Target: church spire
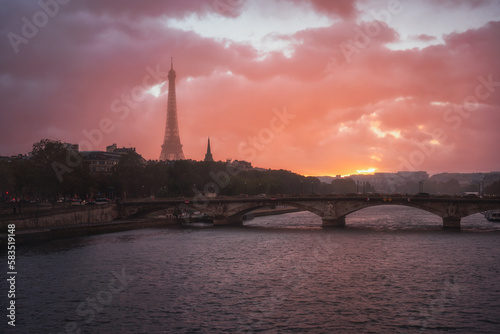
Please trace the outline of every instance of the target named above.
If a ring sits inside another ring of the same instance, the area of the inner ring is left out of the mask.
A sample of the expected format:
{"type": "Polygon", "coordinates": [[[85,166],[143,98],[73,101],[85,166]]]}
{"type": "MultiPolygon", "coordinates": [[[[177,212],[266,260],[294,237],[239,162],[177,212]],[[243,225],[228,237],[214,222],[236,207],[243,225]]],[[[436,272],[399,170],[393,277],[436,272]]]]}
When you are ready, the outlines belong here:
{"type": "Polygon", "coordinates": [[[171,57],[171,69],[173,72],[173,57],[171,57]]]}
{"type": "Polygon", "coordinates": [[[214,160],[211,153],[210,142],[210,138],[208,138],[207,153],[206,153],[204,161],[207,162],[213,162],[214,160]]]}

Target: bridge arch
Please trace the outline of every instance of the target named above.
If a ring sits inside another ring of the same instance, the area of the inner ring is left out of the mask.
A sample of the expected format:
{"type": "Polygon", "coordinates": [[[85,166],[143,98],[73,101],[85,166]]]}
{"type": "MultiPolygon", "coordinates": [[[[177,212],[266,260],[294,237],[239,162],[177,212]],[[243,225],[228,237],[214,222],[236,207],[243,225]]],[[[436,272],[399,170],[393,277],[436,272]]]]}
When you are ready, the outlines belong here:
{"type": "Polygon", "coordinates": [[[404,225],[408,224],[412,225],[421,223],[424,224],[431,224],[442,223],[442,217],[435,213],[418,207],[399,203],[390,204],[366,206],[350,212],[346,215],[346,219],[354,219],[358,218],[367,219],[373,222],[375,221],[382,222],[391,222],[404,225]]]}
{"type": "Polygon", "coordinates": [[[461,217],[464,218],[474,214],[480,213],[492,210],[497,210],[499,209],[499,205],[497,204],[484,204],[480,206],[472,207],[468,208],[467,212],[461,217]]]}
{"type": "Polygon", "coordinates": [[[248,212],[265,206],[286,205],[310,212],[322,218],[323,226],[340,225],[345,225],[345,217],[349,214],[371,206],[390,205],[397,205],[411,207],[423,210],[443,218],[443,227],[460,227],[461,218],[477,213],[500,208],[500,199],[491,199],[443,197],[415,198],[380,196],[373,197],[347,196],[342,197],[336,196],[329,197],[298,197],[260,198],[219,198],[198,200],[181,198],[177,199],[130,200],[117,202],[119,216],[124,217],[170,207],[180,208],[185,205],[196,211],[202,212],[214,218],[214,224],[222,224],[241,223],[243,215],[248,212]]]}
{"type": "Polygon", "coordinates": [[[322,210],[313,205],[309,205],[304,203],[298,202],[286,202],[286,204],[290,206],[295,207],[301,210],[308,211],[314,214],[320,216],[318,217],[323,217],[324,213],[322,210]]]}
{"type": "Polygon", "coordinates": [[[309,211],[318,216],[322,217],[323,212],[315,208],[299,202],[289,202],[283,203],[271,202],[267,200],[259,201],[244,203],[223,206],[221,205],[211,205],[204,207],[194,205],[190,205],[190,207],[195,208],[199,211],[208,214],[214,218],[214,224],[218,224],[219,218],[221,224],[232,223],[242,223],[244,215],[256,209],[267,207],[274,207],[277,205],[283,206],[284,205],[301,210],[309,211]]]}
{"type": "Polygon", "coordinates": [[[345,216],[364,209],[374,207],[394,206],[403,207],[408,207],[420,210],[437,216],[442,218],[441,214],[442,212],[441,210],[437,210],[433,208],[429,208],[424,206],[411,204],[411,202],[406,202],[408,203],[402,202],[379,202],[371,203],[367,202],[365,203],[346,211],[346,213],[341,215],[345,216]]]}
{"type": "Polygon", "coordinates": [[[239,202],[235,201],[223,202],[215,202],[206,203],[206,205],[192,202],[186,205],[192,209],[201,212],[213,217],[215,225],[236,224],[242,223],[244,215],[249,212],[264,207],[272,207],[278,205],[282,206],[284,205],[313,213],[321,218],[324,213],[322,209],[316,206],[308,204],[307,202],[303,203],[299,201],[286,201],[286,202],[270,200],[269,198],[264,198],[261,200],[253,200],[249,202],[243,201],[239,202]]]}
{"type": "Polygon", "coordinates": [[[374,201],[369,198],[365,200],[338,202],[333,201],[328,203],[323,216],[323,226],[345,226],[345,220],[348,215],[370,207],[392,206],[409,207],[421,210],[442,218],[446,216],[446,213],[439,207],[434,207],[417,202],[413,202],[406,199],[399,198],[393,201],[390,197],[386,198],[376,198],[374,201]]]}

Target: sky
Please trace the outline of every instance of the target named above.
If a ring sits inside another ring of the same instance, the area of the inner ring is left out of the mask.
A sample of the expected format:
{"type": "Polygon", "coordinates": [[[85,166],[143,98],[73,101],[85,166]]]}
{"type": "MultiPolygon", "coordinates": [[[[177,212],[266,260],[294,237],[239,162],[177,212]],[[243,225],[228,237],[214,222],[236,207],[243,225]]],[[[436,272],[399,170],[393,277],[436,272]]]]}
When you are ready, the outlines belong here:
{"type": "Polygon", "coordinates": [[[0,155],[28,154],[35,142],[45,138],[80,144],[80,150],[103,150],[114,142],[120,147],[133,147],[146,159],[159,159],[165,129],[168,91],[167,74],[172,56],[175,72],[179,131],[185,157],[196,161],[204,158],[208,137],[215,160],[246,160],[258,167],[289,170],[306,175],[346,175],[366,172],[427,171],[431,174],[443,172],[500,172],[500,0],[424,0],[420,1],[374,0],[205,0],[139,1],[3,0],[0,15],[0,155]]]}

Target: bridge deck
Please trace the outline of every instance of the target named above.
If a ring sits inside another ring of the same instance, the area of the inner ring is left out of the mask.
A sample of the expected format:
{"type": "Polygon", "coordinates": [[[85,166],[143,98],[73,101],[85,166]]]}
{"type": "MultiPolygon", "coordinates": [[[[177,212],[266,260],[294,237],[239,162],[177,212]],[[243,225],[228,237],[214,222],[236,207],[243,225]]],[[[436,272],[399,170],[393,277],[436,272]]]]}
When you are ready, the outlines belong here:
{"type": "Polygon", "coordinates": [[[271,203],[276,202],[286,202],[337,201],[350,201],[359,202],[370,201],[391,203],[412,202],[412,201],[421,202],[435,202],[440,203],[444,202],[473,203],[500,203],[500,197],[477,198],[465,197],[457,197],[447,196],[439,197],[433,196],[429,197],[407,196],[381,195],[382,196],[365,195],[363,196],[315,196],[301,197],[297,196],[293,197],[278,196],[274,197],[227,197],[221,196],[214,198],[203,197],[201,198],[193,198],[189,197],[181,198],[168,198],[164,199],[158,198],[153,199],[149,198],[145,199],[126,199],[118,200],[118,204],[129,204],[133,205],[142,204],[162,203],[167,204],[189,204],[197,202],[210,203],[236,203],[267,202],[271,203]]]}

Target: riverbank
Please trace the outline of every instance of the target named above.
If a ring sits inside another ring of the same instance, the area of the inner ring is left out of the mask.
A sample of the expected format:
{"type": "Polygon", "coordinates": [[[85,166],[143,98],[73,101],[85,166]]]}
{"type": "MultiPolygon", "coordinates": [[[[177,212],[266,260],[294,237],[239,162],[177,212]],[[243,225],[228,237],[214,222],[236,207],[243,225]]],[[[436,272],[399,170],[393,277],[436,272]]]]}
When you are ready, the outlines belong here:
{"type": "MultiPolygon", "coordinates": [[[[151,215],[146,217],[133,219],[121,220],[114,220],[106,222],[48,226],[38,228],[16,229],[16,244],[28,243],[48,241],[58,239],[92,235],[96,234],[109,233],[146,228],[173,226],[181,226],[180,220],[163,216],[151,215]]],[[[266,207],[249,212],[244,216],[244,220],[248,220],[257,217],[275,215],[303,211],[292,207],[278,207],[274,208],[266,207]]],[[[4,244],[7,239],[7,234],[3,232],[0,236],[0,244],[4,244]]]]}
{"type": "Polygon", "coordinates": [[[6,229],[8,224],[15,224],[17,231],[26,230],[39,229],[72,226],[84,226],[101,224],[110,222],[117,218],[116,209],[112,203],[107,204],[78,206],[66,206],[62,207],[58,206],[37,206],[25,207],[13,214],[7,215],[3,214],[0,218],[0,230],[3,231],[6,229]]]}
{"type": "MultiPolygon", "coordinates": [[[[15,234],[16,242],[20,244],[24,243],[28,243],[75,237],[106,233],[120,232],[122,231],[155,227],[161,227],[179,225],[178,221],[174,219],[167,219],[139,218],[141,219],[125,220],[114,220],[110,222],[89,224],[72,225],[38,228],[24,229],[16,230],[15,234]]],[[[0,243],[5,243],[8,234],[2,233],[0,239],[0,243]]]]}

